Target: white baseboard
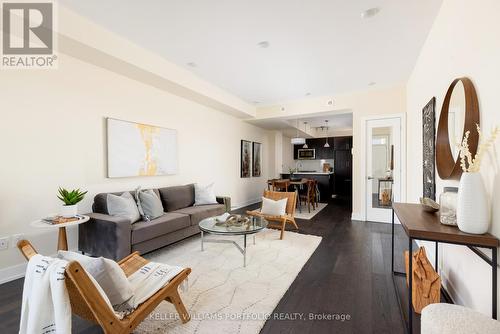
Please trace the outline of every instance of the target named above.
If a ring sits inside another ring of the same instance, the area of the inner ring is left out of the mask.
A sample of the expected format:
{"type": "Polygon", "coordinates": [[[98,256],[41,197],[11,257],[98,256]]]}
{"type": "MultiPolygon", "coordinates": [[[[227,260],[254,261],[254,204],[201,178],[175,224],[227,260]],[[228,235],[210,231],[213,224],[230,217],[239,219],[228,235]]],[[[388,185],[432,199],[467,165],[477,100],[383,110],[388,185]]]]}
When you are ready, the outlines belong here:
{"type": "Polygon", "coordinates": [[[21,263],[23,264],[19,264],[12,266],[0,269],[0,284],[3,284],[20,278],[24,277],[26,271],[27,263],[21,263]]]}
{"type": "Polygon", "coordinates": [[[356,212],[352,212],[351,219],[353,220],[362,221],[366,221],[366,218],[364,214],[356,212]]]}
{"type": "Polygon", "coordinates": [[[240,209],[247,206],[255,204],[261,202],[261,198],[260,197],[255,199],[250,200],[240,203],[236,204],[231,206],[231,210],[235,210],[240,209]]]}
{"type": "MultiPolygon", "coordinates": [[[[0,269],[0,284],[2,284],[21,278],[23,278],[25,275],[27,264],[27,260],[25,263],[17,264],[9,267],[3,268],[0,269]]],[[[79,250],[74,249],[70,249],[70,251],[78,252],[77,251],[79,250]]],[[[54,254],[49,256],[53,257],[55,257],[58,255],[56,254],[54,254]]]]}

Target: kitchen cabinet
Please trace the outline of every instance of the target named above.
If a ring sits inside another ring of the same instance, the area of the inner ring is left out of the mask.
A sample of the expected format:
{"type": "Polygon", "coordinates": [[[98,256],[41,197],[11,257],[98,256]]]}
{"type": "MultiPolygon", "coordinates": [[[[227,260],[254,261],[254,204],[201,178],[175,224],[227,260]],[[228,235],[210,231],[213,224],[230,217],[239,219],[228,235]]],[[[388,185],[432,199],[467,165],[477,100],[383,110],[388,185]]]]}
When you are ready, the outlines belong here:
{"type": "Polygon", "coordinates": [[[352,157],[351,150],[335,150],[334,166],[335,176],[335,193],[338,195],[350,195],[352,191],[352,157]]]}
{"type": "MultiPolygon", "coordinates": [[[[334,159],[334,138],[330,137],[328,140],[330,145],[329,149],[324,147],[326,140],[325,138],[310,138],[306,139],[306,143],[309,149],[315,149],[315,160],[326,159],[334,159]]],[[[301,145],[294,145],[294,160],[298,160],[298,150],[304,147],[301,145]]]]}
{"type": "Polygon", "coordinates": [[[333,138],[335,150],[350,150],[352,147],[352,136],[343,136],[341,137],[335,137],[333,138]]]}

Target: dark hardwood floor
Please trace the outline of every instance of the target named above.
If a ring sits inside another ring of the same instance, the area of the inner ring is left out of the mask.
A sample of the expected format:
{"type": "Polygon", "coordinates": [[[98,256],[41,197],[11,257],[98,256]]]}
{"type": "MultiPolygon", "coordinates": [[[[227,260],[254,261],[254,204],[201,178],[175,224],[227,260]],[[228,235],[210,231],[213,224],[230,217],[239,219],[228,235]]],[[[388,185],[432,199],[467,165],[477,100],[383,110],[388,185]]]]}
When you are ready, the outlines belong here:
{"type": "MultiPolygon", "coordinates": [[[[322,241],[275,309],[273,314],[262,330],[262,334],[289,333],[404,333],[404,326],[397,300],[390,271],[391,237],[391,224],[386,224],[351,221],[350,203],[338,197],[311,220],[298,220],[301,233],[322,236],[322,241]],[[308,320],[310,316],[335,315],[346,320],[308,320]],[[277,319],[281,317],[299,316],[301,313],[304,318],[295,320],[277,319]]],[[[23,280],[20,279],[0,286],[0,333],[17,333],[20,313],[23,280]]],[[[74,316],[73,327],[75,333],[101,333],[98,327],[74,316]]],[[[407,242],[404,232],[398,226],[396,241],[396,254],[402,254],[407,242]]],[[[395,257],[396,269],[403,271],[403,255],[395,257]]],[[[404,300],[404,278],[397,278],[404,300]]],[[[418,317],[414,333],[419,333],[418,317]]]]}

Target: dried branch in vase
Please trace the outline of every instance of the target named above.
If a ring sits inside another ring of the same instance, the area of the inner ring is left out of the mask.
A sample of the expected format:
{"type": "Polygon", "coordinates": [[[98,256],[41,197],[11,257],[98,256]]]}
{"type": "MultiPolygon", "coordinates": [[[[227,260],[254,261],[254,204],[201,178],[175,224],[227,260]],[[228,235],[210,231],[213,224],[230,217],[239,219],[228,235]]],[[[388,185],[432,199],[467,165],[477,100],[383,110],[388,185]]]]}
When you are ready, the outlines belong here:
{"type": "Polygon", "coordinates": [[[471,131],[467,131],[459,148],[460,158],[460,162],[463,172],[479,172],[481,165],[482,160],[485,154],[488,150],[493,144],[500,133],[500,128],[497,126],[492,130],[490,136],[487,140],[483,140],[483,134],[478,124],[476,124],[477,131],[478,131],[480,143],[476,154],[473,159],[472,155],[469,149],[468,140],[471,131]]]}

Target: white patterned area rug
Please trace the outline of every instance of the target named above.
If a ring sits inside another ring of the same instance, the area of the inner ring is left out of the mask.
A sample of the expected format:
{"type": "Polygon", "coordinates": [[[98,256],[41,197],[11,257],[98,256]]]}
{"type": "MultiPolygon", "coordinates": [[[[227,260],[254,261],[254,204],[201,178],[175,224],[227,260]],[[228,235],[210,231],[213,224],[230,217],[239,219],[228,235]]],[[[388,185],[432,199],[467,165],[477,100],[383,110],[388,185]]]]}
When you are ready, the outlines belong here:
{"type": "Polygon", "coordinates": [[[311,219],[322,210],[327,207],[328,203],[318,203],[316,208],[314,210],[311,205],[311,209],[309,213],[308,208],[306,204],[303,204],[300,208],[300,212],[297,207],[294,217],[300,219],[307,219],[307,220],[311,219]]]}
{"type": "MultiPolygon", "coordinates": [[[[201,252],[200,237],[195,237],[146,255],[145,257],[154,261],[191,268],[192,272],[189,277],[189,289],[180,293],[186,307],[191,315],[191,320],[185,324],[181,323],[173,306],[167,302],[162,302],[148,318],[136,329],[136,333],[197,333],[201,334],[242,333],[259,333],[265,322],[300,271],[320,243],[322,237],[286,232],[283,240],[279,240],[279,231],[266,229],[256,235],[256,245],[253,245],[251,235],[247,240],[247,266],[243,268],[243,257],[233,244],[205,243],[205,250],[201,252]]],[[[219,236],[208,235],[207,238],[227,238],[219,236]]],[[[233,239],[242,244],[242,236],[233,239]]]]}

